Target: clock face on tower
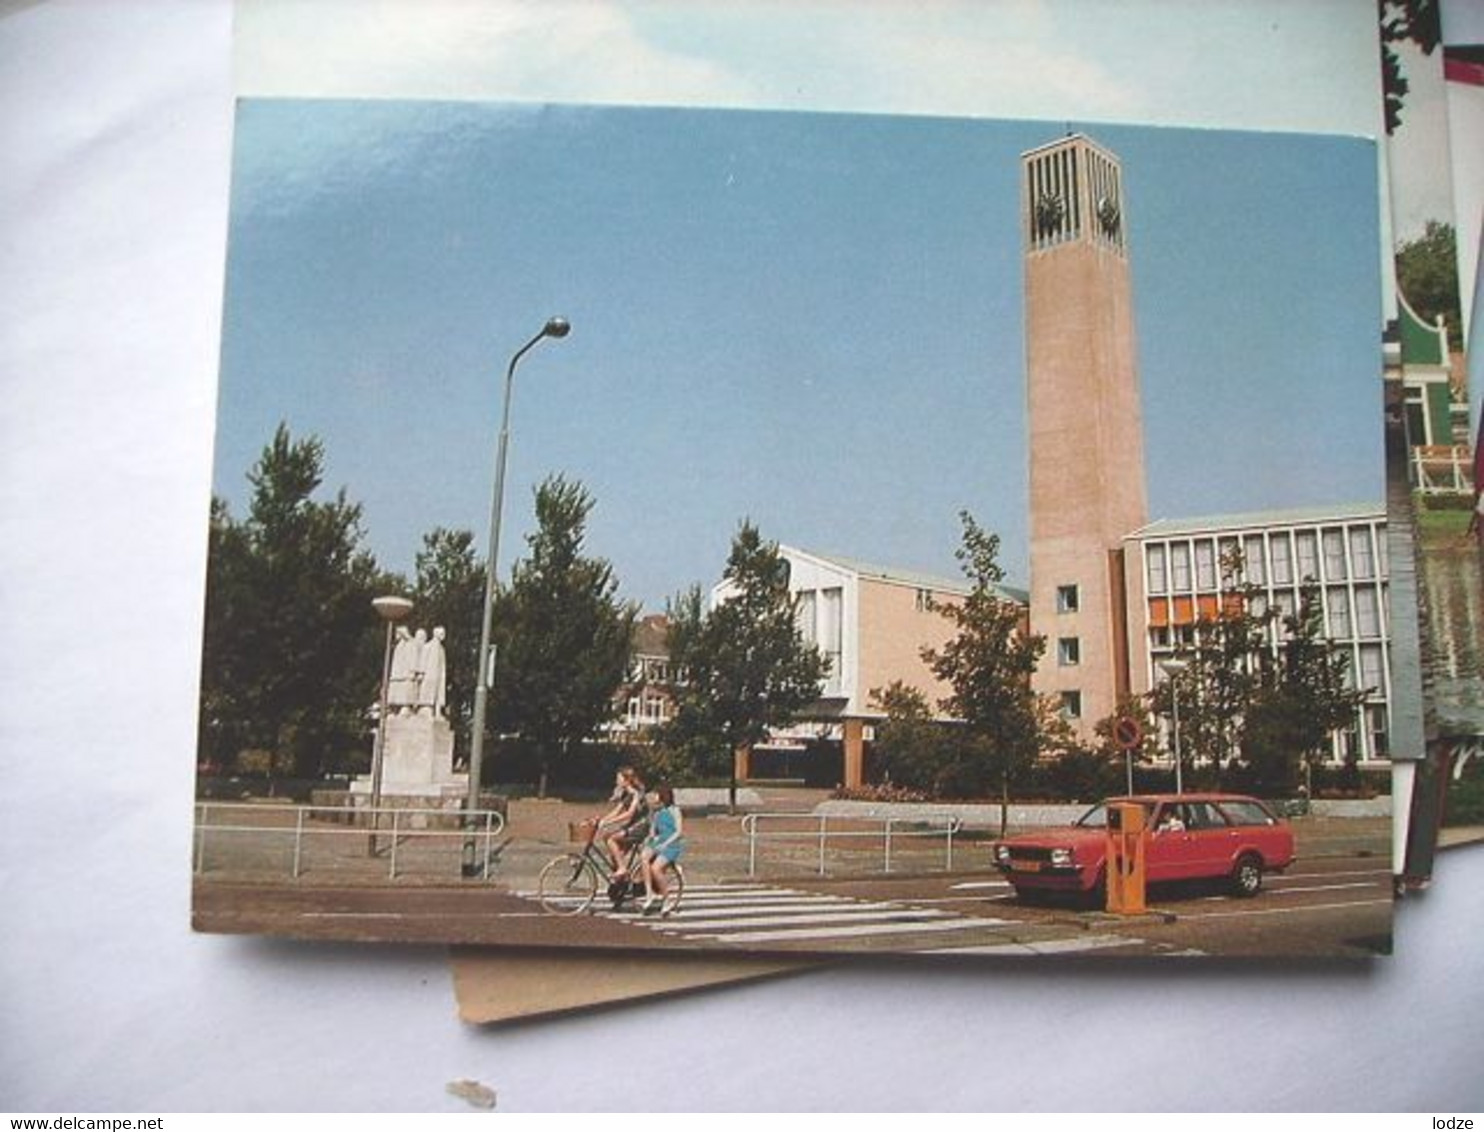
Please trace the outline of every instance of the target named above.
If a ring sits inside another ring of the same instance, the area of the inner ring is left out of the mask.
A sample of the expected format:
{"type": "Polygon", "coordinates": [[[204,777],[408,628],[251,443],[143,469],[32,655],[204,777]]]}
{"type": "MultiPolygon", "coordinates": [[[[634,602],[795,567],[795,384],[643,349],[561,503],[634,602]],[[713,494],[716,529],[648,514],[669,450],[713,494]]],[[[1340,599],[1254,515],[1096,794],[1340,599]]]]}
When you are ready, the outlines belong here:
{"type": "Polygon", "coordinates": [[[1121,220],[1120,211],[1116,202],[1111,197],[1099,197],[1096,207],[1096,212],[1101,230],[1109,239],[1118,237],[1121,220]]]}
{"type": "Polygon", "coordinates": [[[1040,194],[1035,203],[1035,219],[1038,236],[1044,237],[1054,233],[1060,228],[1065,214],[1065,206],[1060,196],[1056,192],[1046,191],[1040,194]]]}

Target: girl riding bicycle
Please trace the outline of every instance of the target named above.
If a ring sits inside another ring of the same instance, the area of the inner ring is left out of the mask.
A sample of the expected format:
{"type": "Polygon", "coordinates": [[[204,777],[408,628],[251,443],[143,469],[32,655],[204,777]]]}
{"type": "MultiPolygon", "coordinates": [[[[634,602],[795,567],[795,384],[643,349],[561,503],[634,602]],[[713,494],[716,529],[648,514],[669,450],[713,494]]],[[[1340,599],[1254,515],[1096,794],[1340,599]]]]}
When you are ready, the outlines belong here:
{"type": "Polygon", "coordinates": [[[618,882],[628,879],[623,860],[630,846],[642,836],[649,819],[643,783],[634,767],[625,765],[617,771],[614,792],[610,799],[613,807],[599,819],[599,835],[612,867],[611,881],[618,882]]]}
{"type": "Polygon", "coordinates": [[[654,915],[661,907],[670,884],[669,874],[671,867],[684,852],[683,822],[680,809],[675,803],[673,790],[668,783],[662,783],[654,790],[650,832],[642,851],[643,870],[646,892],[643,915],[654,915]]]}

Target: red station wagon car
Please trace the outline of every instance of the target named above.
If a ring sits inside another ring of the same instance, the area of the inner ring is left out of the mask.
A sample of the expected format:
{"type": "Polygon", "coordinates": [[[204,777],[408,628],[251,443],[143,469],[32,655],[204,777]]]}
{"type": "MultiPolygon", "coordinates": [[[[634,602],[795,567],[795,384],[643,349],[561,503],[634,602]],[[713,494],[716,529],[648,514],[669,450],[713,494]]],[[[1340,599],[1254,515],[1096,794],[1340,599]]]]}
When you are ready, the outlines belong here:
{"type": "Polygon", "coordinates": [[[1292,829],[1260,800],[1242,795],[1212,794],[1150,795],[1110,799],[1094,807],[1069,827],[1056,827],[995,842],[992,847],[993,860],[1021,896],[1046,892],[1091,893],[1103,886],[1107,839],[1107,806],[1113,802],[1132,802],[1144,806],[1146,826],[1145,862],[1147,883],[1226,877],[1237,895],[1253,896],[1261,889],[1264,873],[1284,870],[1295,858],[1292,829]]]}

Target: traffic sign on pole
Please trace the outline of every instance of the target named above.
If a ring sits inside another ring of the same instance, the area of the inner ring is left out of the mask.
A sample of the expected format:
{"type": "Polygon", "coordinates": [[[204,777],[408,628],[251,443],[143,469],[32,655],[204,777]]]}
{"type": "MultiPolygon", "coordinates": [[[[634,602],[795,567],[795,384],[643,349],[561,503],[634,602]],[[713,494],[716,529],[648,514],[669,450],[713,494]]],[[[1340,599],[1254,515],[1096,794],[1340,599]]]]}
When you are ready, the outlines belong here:
{"type": "Polygon", "coordinates": [[[1114,740],[1120,748],[1126,751],[1130,751],[1140,746],[1144,738],[1143,728],[1137,719],[1131,716],[1122,716],[1115,721],[1112,732],[1114,740]]]}

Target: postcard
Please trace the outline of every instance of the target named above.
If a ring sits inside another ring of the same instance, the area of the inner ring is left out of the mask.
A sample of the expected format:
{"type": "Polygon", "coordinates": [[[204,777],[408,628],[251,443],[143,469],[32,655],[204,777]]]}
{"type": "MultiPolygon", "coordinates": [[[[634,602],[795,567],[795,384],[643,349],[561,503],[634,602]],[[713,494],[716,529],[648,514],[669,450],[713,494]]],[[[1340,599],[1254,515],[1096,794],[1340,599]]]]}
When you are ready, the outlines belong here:
{"type": "Polygon", "coordinates": [[[199,930],[330,938],[804,957],[850,953],[1367,956],[1390,951],[1389,574],[1381,440],[1375,146],[1361,139],[954,118],[508,104],[260,99],[238,104],[204,653],[192,920],[199,930]]]}
{"type": "Polygon", "coordinates": [[[1478,243],[1477,192],[1462,162],[1472,148],[1460,143],[1450,159],[1450,116],[1466,128],[1477,79],[1465,48],[1444,47],[1438,11],[1381,5],[1388,193],[1385,198],[1394,255],[1395,311],[1387,333],[1389,517],[1397,551],[1393,558],[1397,576],[1415,575],[1416,583],[1395,589],[1393,679],[1401,692],[1395,714],[1398,750],[1424,753],[1396,763],[1397,811],[1409,815],[1399,876],[1409,888],[1429,883],[1442,828],[1447,843],[1476,839],[1483,810],[1477,754],[1484,725],[1483,637],[1480,630],[1481,543],[1477,420],[1471,423],[1467,344],[1478,243]]]}

